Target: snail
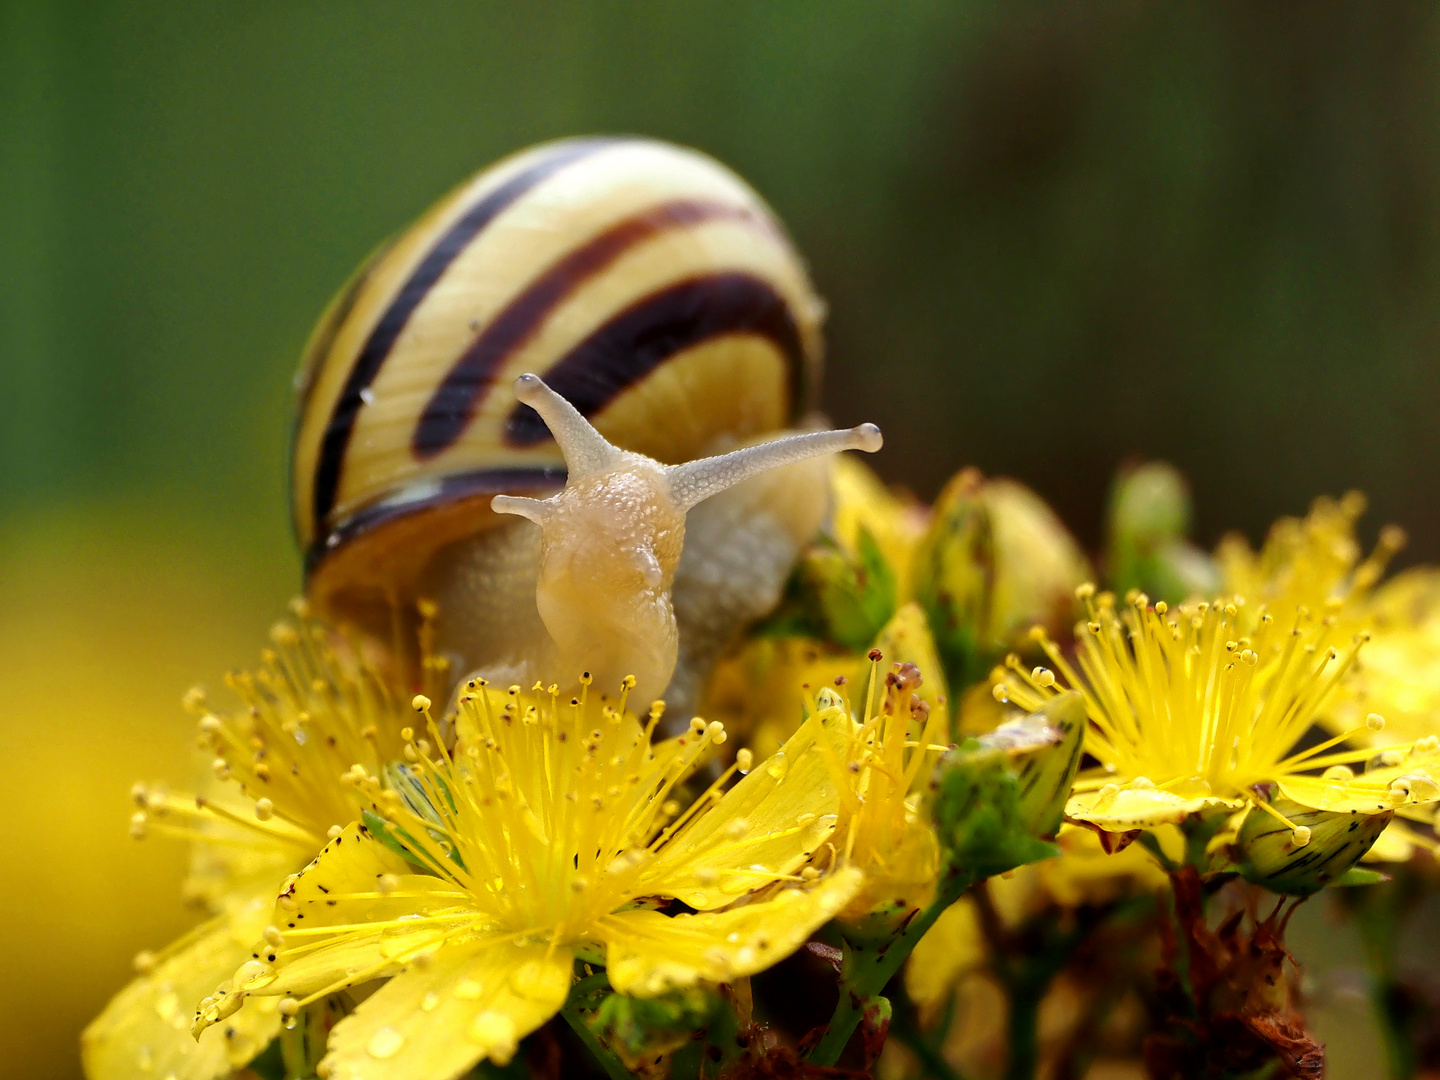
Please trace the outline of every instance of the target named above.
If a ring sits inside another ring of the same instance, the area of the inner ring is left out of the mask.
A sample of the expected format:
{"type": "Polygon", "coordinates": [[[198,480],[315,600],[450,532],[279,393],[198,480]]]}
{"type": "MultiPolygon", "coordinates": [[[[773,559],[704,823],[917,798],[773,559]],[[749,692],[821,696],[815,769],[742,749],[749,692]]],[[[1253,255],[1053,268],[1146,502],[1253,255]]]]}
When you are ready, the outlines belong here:
{"type": "Polygon", "coordinates": [[[634,673],[640,692],[686,712],[718,655],[744,626],[773,608],[800,548],[819,529],[829,505],[825,453],[842,447],[879,448],[874,427],[773,442],[809,426],[819,376],[823,307],[783,229],[760,198],[732,172],[699,152],[643,138],[568,139],[523,150],[476,174],[369,258],[326,310],[305,348],[292,453],[292,512],[305,559],[307,597],[318,613],[392,642],[404,663],[419,600],[434,600],[434,647],[459,671],[505,680],[550,679],[579,663],[602,681],[634,673]],[[589,592],[583,574],[564,572],[562,552],[597,554],[601,542],[630,543],[628,555],[651,564],[589,592]],[[581,498],[577,482],[627,476],[635,499],[581,498]],[[642,619],[626,587],[650,598],[642,619]],[[682,471],[728,450],[740,456],[682,471]],[[739,479],[753,473],[721,493],[716,477],[739,479]]]}

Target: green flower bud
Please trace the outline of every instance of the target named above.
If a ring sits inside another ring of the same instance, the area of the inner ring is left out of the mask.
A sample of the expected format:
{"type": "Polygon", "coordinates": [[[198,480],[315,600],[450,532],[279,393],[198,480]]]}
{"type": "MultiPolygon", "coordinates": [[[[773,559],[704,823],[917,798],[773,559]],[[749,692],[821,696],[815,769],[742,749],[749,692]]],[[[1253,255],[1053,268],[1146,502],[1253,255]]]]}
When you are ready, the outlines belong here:
{"type": "Polygon", "coordinates": [[[855,652],[864,652],[896,608],[896,582],[894,573],[870,532],[861,525],[859,529],[855,554],[851,554],[831,540],[823,539],[810,546],[802,555],[791,587],[805,616],[805,628],[815,635],[855,652]]]}
{"type": "Polygon", "coordinates": [[[1237,869],[1246,880],[1280,894],[1300,896],[1310,895],[1341,878],[1371,848],[1394,816],[1392,812],[1372,814],[1315,810],[1281,797],[1273,799],[1269,805],[1296,827],[1292,828],[1257,806],[1249,810],[1235,843],[1237,869]]]}
{"type": "Polygon", "coordinates": [[[1150,462],[1118,475],[1112,490],[1108,514],[1107,556],[1112,588],[1121,595],[1134,588],[1158,599],[1179,602],[1195,595],[1210,595],[1220,588],[1220,574],[1211,556],[1186,540],[1192,515],[1188,486],[1179,471],[1165,462],[1150,462]]]}
{"type": "Polygon", "coordinates": [[[986,736],[971,738],[945,755],[937,768],[930,795],[930,809],[949,869],[979,880],[1056,854],[1057,849],[1041,837],[1055,835],[1078,763],[1085,722],[1083,699],[1073,692],[1058,697],[1042,711],[1006,724],[986,736]]]}
{"type": "Polygon", "coordinates": [[[986,480],[972,468],[953,477],[936,501],[931,527],[916,552],[914,592],[930,620],[952,689],[957,693],[982,680],[995,660],[1024,641],[1022,636],[1037,622],[1057,632],[1071,619],[1074,588],[1090,578],[1090,569],[1080,548],[1050,508],[1029,489],[1012,480],[986,480]]]}
{"type": "Polygon", "coordinates": [[[1029,832],[1043,839],[1053,839],[1058,832],[1082,754],[1083,738],[1087,717],[1085,702],[1079,693],[1071,691],[1049,701],[1042,710],[1002,724],[992,732],[977,739],[980,744],[1001,749],[1008,755],[1019,784],[1019,812],[1022,825],[1029,832]]]}

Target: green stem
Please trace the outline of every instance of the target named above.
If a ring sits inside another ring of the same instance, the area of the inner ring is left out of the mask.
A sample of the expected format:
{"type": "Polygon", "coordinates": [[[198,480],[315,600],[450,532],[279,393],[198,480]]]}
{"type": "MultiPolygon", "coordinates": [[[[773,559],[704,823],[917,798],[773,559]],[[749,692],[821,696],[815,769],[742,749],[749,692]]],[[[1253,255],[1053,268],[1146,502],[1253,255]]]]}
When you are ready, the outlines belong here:
{"type": "Polygon", "coordinates": [[[924,935],[939,917],[974,881],[969,875],[953,874],[942,880],[940,890],[932,903],[913,918],[900,934],[874,949],[858,947],[847,941],[840,982],[840,996],[825,1033],[808,1056],[811,1063],[832,1067],[839,1059],[872,999],[879,995],[924,935]]]}
{"type": "Polygon", "coordinates": [[[1039,1064],[1039,1056],[1037,1035],[1039,1006],[1048,980],[1042,985],[1011,986],[1009,1019],[1007,1033],[1007,1062],[1005,1080],[1033,1080],[1039,1064]]]}
{"type": "Polygon", "coordinates": [[[1416,1075],[1417,1063],[1404,996],[1397,978],[1399,935],[1402,907],[1392,896],[1396,891],[1392,885],[1372,886],[1356,908],[1355,923],[1365,949],[1369,970],[1368,982],[1372,1004],[1383,1038],[1390,1080],[1411,1080],[1416,1075]]]}
{"type": "Polygon", "coordinates": [[[562,1009],[560,1014],[603,1069],[610,1080],[634,1080],[634,1075],[623,1063],[616,1054],[599,1039],[586,1023],[577,1006],[568,1005],[562,1009]]]}

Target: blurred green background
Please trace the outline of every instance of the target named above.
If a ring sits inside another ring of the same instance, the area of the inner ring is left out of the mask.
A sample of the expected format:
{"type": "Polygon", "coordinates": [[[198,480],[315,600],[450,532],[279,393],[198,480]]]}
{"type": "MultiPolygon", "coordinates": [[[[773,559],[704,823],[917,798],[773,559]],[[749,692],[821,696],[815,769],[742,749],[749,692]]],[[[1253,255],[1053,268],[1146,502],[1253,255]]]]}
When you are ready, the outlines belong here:
{"type": "Polygon", "coordinates": [[[879,470],[928,497],[962,463],[1021,477],[1052,501],[1088,544],[1097,541],[1103,495],[1116,463],[1130,455],[1167,456],[1193,478],[1201,540],[1238,526],[1257,538],[1277,513],[1302,511],[1314,495],[1360,486],[1374,499],[1368,527],[1397,520],[1413,535],[1407,560],[1440,558],[1438,390],[1440,386],[1440,14],[1434,4],[1049,4],[1016,2],[573,4],[264,2],[189,4],[0,0],[0,694],[0,757],[10,785],[42,821],[12,825],[12,854],[28,879],[0,907],[22,937],[0,1012],[0,1038],[33,1077],[73,1075],[75,1031],[124,976],[129,954],[178,930],[178,852],[124,847],[125,793],[134,775],[183,775],[186,725],[174,703],[187,684],[247,659],[299,580],[284,500],[290,381],[302,340],[328,298],[364,254],[464,176],[498,156],[541,139],[592,131],[640,132],[703,147],[747,176],[789,223],[831,305],[827,406],[838,422],[878,421],[888,435],[879,470]]]}

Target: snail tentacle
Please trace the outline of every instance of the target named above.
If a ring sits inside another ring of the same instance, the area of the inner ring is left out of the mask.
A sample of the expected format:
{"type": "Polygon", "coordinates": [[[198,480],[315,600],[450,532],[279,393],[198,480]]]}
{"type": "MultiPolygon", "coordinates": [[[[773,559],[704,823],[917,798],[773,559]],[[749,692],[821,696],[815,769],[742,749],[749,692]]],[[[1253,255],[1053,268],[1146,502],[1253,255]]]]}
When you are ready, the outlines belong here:
{"type": "Polygon", "coordinates": [[[514,381],[513,390],[516,398],[536,411],[547,426],[563,454],[570,477],[574,479],[612,471],[619,465],[625,454],[606,440],[570,402],[550,388],[537,374],[524,373],[514,381]]]}
{"type": "Polygon", "coordinates": [[[666,472],[672,500],[679,509],[688,510],[698,503],[747,479],[779,467],[831,453],[854,449],[870,453],[878,451],[884,443],[879,427],[868,422],[854,428],[797,434],[716,456],[667,467],[666,472]]]}

